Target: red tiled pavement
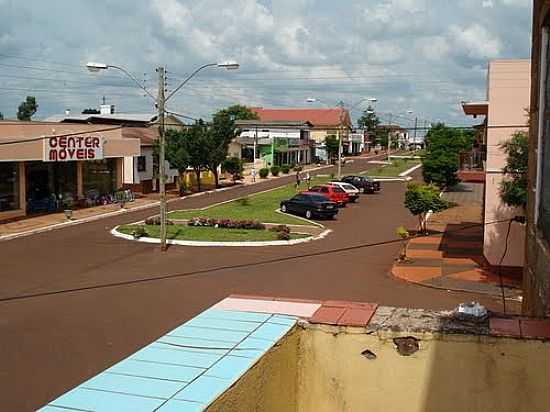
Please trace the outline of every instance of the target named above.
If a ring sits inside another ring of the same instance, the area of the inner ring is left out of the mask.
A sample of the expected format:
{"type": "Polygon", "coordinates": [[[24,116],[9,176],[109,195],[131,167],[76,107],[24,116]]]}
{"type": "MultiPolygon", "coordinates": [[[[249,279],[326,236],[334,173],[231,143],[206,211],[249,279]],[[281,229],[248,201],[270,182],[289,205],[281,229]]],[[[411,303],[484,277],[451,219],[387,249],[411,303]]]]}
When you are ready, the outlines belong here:
{"type": "Polygon", "coordinates": [[[309,320],[312,323],[316,323],[329,324],[336,325],[346,310],[346,308],[340,307],[333,307],[323,306],[317,310],[309,320]]]}
{"type": "Polygon", "coordinates": [[[421,282],[438,277],[442,276],[442,267],[412,266],[404,266],[395,266],[392,270],[393,275],[399,278],[415,283],[421,282]]]}
{"type": "Polygon", "coordinates": [[[520,322],[521,336],[527,338],[533,338],[550,339],[550,321],[548,320],[526,319],[522,319],[520,322]]]}
{"type": "Polygon", "coordinates": [[[362,327],[367,326],[370,320],[375,313],[375,309],[348,308],[338,322],[338,325],[353,326],[360,326],[362,327]]]}
{"type": "Polygon", "coordinates": [[[497,336],[516,337],[521,337],[520,320],[516,319],[490,318],[490,331],[491,335],[497,336]]]}
{"type": "Polygon", "coordinates": [[[407,254],[407,256],[413,259],[417,258],[443,259],[443,252],[438,250],[414,249],[408,249],[407,254]]]}
{"type": "Polygon", "coordinates": [[[346,301],[330,300],[322,302],[323,306],[336,307],[353,308],[357,308],[369,310],[375,310],[378,306],[377,304],[373,303],[358,302],[346,301]]]}

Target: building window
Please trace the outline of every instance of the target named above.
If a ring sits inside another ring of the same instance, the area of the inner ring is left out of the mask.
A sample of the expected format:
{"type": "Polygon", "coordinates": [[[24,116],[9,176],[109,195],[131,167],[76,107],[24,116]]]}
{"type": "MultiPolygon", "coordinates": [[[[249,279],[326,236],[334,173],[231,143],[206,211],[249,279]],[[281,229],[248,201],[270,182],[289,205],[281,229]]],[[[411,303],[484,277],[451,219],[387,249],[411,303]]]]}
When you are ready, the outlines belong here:
{"type": "Polygon", "coordinates": [[[0,212],[14,210],[20,209],[19,198],[19,168],[18,163],[12,162],[0,162],[0,212]]]}
{"type": "Polygon", "coordinates": [[[89,161],[83,162],[83,183],[85,195],[88,197],[91,195],[96,196],[108,195],[113,193],[116,189],[116,159],[105,159],[101,160],[89,161]]]}
{"type": "Polygon", "coordinates": [[[145,172],[146,170],[146,156],[139,156],[137,159],[137,168],[138,172],[145,172]]]}

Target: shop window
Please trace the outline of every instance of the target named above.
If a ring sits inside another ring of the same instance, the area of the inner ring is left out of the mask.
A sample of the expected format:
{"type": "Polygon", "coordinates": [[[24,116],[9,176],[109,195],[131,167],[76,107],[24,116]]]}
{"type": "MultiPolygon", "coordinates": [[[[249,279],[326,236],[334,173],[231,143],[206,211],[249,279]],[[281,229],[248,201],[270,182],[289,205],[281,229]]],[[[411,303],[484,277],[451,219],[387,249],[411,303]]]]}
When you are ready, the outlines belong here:
{"type": "Polygon", "coordinates": [[[19,198],[19,168],[17,163],[13,162],[0,162],[0,212],[14,210],[20,209],[19,198]]]}
{"type": "Polygon", "coordinates": [[[138,172],[145,172],[146,170],[146,156],[139,156],[137,159],[137,168],[138,172]]]}
{"type": "Polygon", "coordinates": [[[89,161],[83,162],[83,185],[85,194],[87,197],[94,196],[111,195],[116,189],[116,163],[114,159],[105,159],[103,160],[89,161]]]}

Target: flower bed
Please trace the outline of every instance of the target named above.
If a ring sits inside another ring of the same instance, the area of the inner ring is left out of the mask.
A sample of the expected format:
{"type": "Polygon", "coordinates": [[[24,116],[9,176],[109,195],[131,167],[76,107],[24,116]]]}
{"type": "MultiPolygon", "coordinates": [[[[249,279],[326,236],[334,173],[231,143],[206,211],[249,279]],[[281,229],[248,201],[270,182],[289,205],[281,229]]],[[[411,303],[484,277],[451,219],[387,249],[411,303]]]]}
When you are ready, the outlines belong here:
{"type": "Polygon", "coordinates": [[[201,217],[193,217],[188,221],[188,226],[199,227],[211,227],[220,228],[235,229],[258,230],[265,230],[266,228],[264,224],[256,220],[240,220],[224,219],[220,219],[201,217]]]}

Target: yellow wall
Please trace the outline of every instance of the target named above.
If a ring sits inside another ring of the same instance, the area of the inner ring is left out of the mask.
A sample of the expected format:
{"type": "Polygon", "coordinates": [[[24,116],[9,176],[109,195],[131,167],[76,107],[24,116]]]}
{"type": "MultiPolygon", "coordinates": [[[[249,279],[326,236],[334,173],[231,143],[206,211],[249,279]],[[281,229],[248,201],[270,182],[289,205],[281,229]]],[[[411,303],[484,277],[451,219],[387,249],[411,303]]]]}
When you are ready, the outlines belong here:
{"type": "Polygon", "coordinates": [[[367,334],[364,328],[341,328],[322,325],[308,325],[305,330],[297,328],[298,332],[270,352],[235,385],[220,398],[208,411],[241,412],[255,411],[344,412],[465,412],[533,412],[550,410],[550,381],[547,374],[550,369],[550,343],[532,340],[519,340],[484,336],[444,335],[429,333],[411,334],[420,340],[420,350],[411,356],[402,356],[397,351],[392,338],[409,335],[385,330],[367,334]],[[367,349],[376,354],[376,359],[370,360],[360,354],[367,349]]]}
{"type": "Polygon", "coordinates": [[[276,346],[265,355],[233,386],[227,391],[206,410],[208,412],[299,412],[297,400],[296,368],[299,348],[299,331],[295,328],[276,346]]]}
{"type": "MultiPolygon", "coordinates": [[[[198,189],[198,186],[195,171],[187,171],[182,176],[185,183],[188,189],[198,189]]],[[[215,186],[215,179],[213,174],[209,171],[201,171],[201,189],[215,186]]]]}

